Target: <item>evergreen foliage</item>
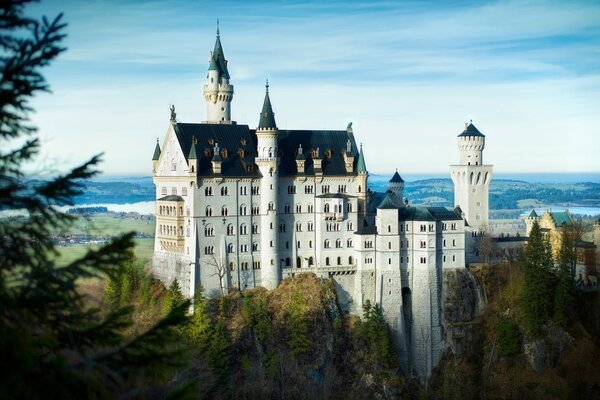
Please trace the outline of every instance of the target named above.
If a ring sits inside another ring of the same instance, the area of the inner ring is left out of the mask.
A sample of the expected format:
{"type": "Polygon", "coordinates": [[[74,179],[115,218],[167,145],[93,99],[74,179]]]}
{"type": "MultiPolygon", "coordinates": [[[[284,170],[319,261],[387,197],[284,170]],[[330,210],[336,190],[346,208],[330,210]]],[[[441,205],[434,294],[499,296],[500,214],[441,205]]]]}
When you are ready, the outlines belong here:
{"type": "Polygon", "coordinates": [[[185,303],[185,299],[182,293],[177,279],[174,279],[171,284],[168,290],[167,295],[167,303],[166,301],[168,311],[175,309],[185,303]]]}
{"type": "Polygon", "coordinates": [[[212,320],[208,312],[208,300],[203,297],[200,290],[195,297],[194,302],[194,311],[185,328],[185,336],[190,345],[201,350],[202,352],[206,351],[209,346],[213,336],[214,329],[212,320]]]}
{"type": "MultiPolygon", "coordinates": [[[[41,146],[35,128],[29,123],[30,100],[33,95],[50,89],[40,70],[65,50],[60,44],[66,35],[62,14],[51,20],[25,17],[23,12],[28,1],[13,0],[0,5],[0,71],[0,210],[25,210],[25,216],[1,219],[0,229],[0,351],[5,368],[0,377],[0,395],[5,398],[112,398],[116,395],[127,397],[143,397],[151,378],[161,376],[167,367],[180,365],[180,354],[170,344],[176,340],[176,326],[185,320],[186,303],[174,309],[149,330],[135,337],[125,337],[123,331],[131,325],[131,307],[116,306],[106,313],[89,306],[78,289],[78,282],[83,279],[110,277],[115,280],[129,262],[133,241],[133,232],[116,238],[61,268],[56,263],[58,252],[52,241],[52,234],[70,227],[76,217],[61,212],[53,205],[73,205],[73,198],[81,193],[83,181],[95,175],[100,156],[95,156],[81,166],[49,180],[28,180],[23,170],[24,164],[34,159],[41,146]]],[[[121,285],[119,299],[125,289],[121,285]]]]}
{"type": "Polygon", "coordinates": [[[539,225],[536,220],[532,227],[529,240],[524,252],[523,273],[523,283],[521,297],[521,306],[524,316],[526,328],[528,333],[535,337],[540,336],[542,325],[549,319],[552,308],[552,300],[553,262],[550,244],[543,237],[539,225]]]}
{"type": "Polygon", "coordinates": [[[367,342],[371,353],[375,354],[377,364],[384,368],[396,368],[398,364],[398,358],[389,327],[383,315],[383,311],[379,305],[372,306],[368,299],[363,306],[363,321],[360,327],[360,333],[367,342]]]}
{"type": "Polygon", "coordinates": [[[520,352],[521,344],[521,338],[518,327],[517,325],[505,317],[499,317],[497,321],[496,329],[498,341],[498,356],[508,356],[520,352]]]}

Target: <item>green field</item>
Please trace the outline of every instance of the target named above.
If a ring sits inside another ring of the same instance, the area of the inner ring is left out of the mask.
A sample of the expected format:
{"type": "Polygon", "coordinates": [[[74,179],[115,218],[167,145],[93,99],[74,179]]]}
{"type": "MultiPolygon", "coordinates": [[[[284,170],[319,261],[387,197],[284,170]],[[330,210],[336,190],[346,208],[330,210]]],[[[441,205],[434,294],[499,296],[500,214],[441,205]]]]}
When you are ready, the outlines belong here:
{"type": "MultiPolygon", "coordinates": [[[[135,255],[142,260],[149,261],[153,253],[155,225],[154,220],[126,218],[110,214],[102,214],[93,216],[79,217],[75,223],[65,234],[84,234],[108,237],[116,236],[127,232],[134,231],[139,233],[152,235],[152,237],[144,238],[135,238],[135,255]]],[[[90,247],[98,247],[98,245],[75,244],[70,246],[60,247],[56,247],[59,252],[58,261],[59,265],[65,265],[83,256],[90,247]]]]}
{"type": "Polygon", "coordinates": [[[83,216],[78,218],[73,226],[69,228],[68,233],[73,234],[81,234],[104,235],[112,236],[118,234],[133,231],[140,233],[154,234],[155,230],[155,225],[154,220],[126,218],[110,214],[100,214],[91,216],[83,216]]]}

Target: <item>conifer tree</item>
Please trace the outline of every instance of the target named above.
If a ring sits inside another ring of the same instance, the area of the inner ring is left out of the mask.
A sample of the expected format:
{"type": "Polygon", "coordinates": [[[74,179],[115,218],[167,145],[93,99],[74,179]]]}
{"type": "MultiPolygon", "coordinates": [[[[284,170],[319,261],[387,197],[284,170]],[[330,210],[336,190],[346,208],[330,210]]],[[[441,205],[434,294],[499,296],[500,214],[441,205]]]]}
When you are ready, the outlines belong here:
{"type": "Polygon", "coordinates": [[[22,217],[3,218],[0,222],[0,353],[5,367],[0,375],[0,396],[4,398],[114,398],[116,394],[127,397],[143,397],[145,392],[144,381],[168,366],[179,365],[180,359],[169,344],[175,339],[175,326],[185,320],[186,304],[174,309],[154,327],[137,337],[125,338],[122,333],[130,324],[130,307],[118,307],[106,314],[85,304],[85,298],[78,289],[78,281],[83,278],[115,277],[127,261],[133,245],[133,233],[124,235],[64,266],[56,266],[58,252],[52,240],[53,233],[71,226],[75,217],[63,213],[53,206],[72,205],[74,197],[81,192],[85,180],[95,175],[100,156],[94,156],[88,162],[52,179],[31,181],[23,171],[24,164],[34,159],[40,148],[40,142],[28,118],[32,110],[29,102],[33,95],[50,89],[40,70],[65,50],[60,44],[65,36],[65,26],[61,15],[51,20],[25,17],[24,13],[28,0],[13,0],[0,3],[0,210],[22,210],[22,217]]]}
{"type": "Polygon", "coordinates": [[[565,327],[567,320],[567,304],[572,288],[573,283],[571,271],[571,265],[574,264],[575,255],[571,233],[566,225],[562,227],[562,239],[561,248],[559,254],[558,266],[556,270],[556,283],[554,297],[554,319],[557,324],[565,327]]]}
{"type": "Polygon", "coordinates": [[[543,238],[539,225],[536,220],[532,227],[528,243],[525,249],[523,267],[524,283],[522,288],[521,301],[522,308],[528,333],[535,337],[541,335],[541,329],[543,324],[548,320],[552,307],[552,291],[553,261],[551,248],[549,242],[543,238]]]}

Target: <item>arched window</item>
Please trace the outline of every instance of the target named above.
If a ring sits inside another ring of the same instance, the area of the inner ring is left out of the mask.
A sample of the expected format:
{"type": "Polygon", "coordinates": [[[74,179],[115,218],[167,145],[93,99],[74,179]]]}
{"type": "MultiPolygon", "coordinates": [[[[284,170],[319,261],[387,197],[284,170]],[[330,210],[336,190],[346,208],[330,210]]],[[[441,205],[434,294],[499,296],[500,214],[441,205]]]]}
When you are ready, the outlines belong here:
{"type": "Polygon", "coordinates": [[[337,258],[337,265],[341,265],[342,263],[342,259],[339,255],[337,258]]]}
{"type": "Polygon", "coordinates": [[[350,213],[352,212],[352,203],[348,203],[347,208],[347,212],[350,213]]]}
{"type": "Polygon", "coordinates": [[[330,261],[329,257],[326,257],[325,263],[328,267],[330,265],[330,261]]]}
{"type": "Polygon", "coordinates": [[[353,265],[353,257],[351,256],[349,256],[348,261],[349,265],[353,265]]]}
{"type": "Polygon", "coordinates": [[[312,256],[310,257],[309,257],[308,261],[308,265],[310,266],[314,265],[314,260],[312,256]]]}
{"type": "Polygon", "coordinates": [[[223,216],[227,216],[228,214],[228,208],[225,206],[223,206],[221,211],[221,215],[223,216]]]}
{"type": "Polygon", "coordinates": [[[327,238],[324,242],[324,248],[330,248],[330,242],[327,238]]]}
{"type": "Polygon", "coordinates": [[[341,239],[338,238],[336,241],[336,248],[340,248],[342,247],[342,243],[341,239]]]}
{"type": "Polygon", "coordinates": [[[206,187],[205,190],[205,196],[212,196],[212,187],[206,187]]]}
{"type": "Polygon", "coordinates": [[[227,246],[227,253],[233,253],[234,251],[234,245],[231,243],[230,242],[227,246]]]}
{"type": "Polygon", "coordinates": [[[205,215],[208,216],[212,216],[212,209],[209,205],[208,207],[206,207],[205,211],[205,215]]]}
{"type": "Polygon", "coordinates": [[[347,247],[350,248],[354,245],[353,244],[352,239],[348,239],[347,242],[347,247]]]}
{"type": "Polygon", "coordinates": [[[245,216],[247,214],[247,210],[246,205],[241,205],[240,208],[240,215],[245,216]]]}
{"type": "Polygon", "coordinates": [[[329,213],[330,211],[330,207],[328,203],[327,202],[324,206],[324,211],[325,213],[329,213]]]}
{"type": "Polygon", "coordinates": [[[285,260],[285,266],[291,266],[291,260],[288,256],[285,260]]]}
{"type": "Polygon", "coordinates": [[[212,225],[206,225],[204,229],[204,232],[206,237],[210,237],[214,236],[214,227],[213,229],[212,225]]]}
{"type": "Polygon", "coordinates": [[[227,235],[230,236],[234,235],[234,228],[232,224],[229,224],[227,227],[227,235]]]}
{"type": "Polygon", "coordinates": [[[258,243],[256,242],[255,241],[252,245],[252,251],[258,251],[258,243]]]}
{"type": "Polygon", "coordinates": [[[245,224],[241,224],[240,227],[240,232],[239,230],[240,235],[246,235],[247,233],[247,226],[245,224]]]}

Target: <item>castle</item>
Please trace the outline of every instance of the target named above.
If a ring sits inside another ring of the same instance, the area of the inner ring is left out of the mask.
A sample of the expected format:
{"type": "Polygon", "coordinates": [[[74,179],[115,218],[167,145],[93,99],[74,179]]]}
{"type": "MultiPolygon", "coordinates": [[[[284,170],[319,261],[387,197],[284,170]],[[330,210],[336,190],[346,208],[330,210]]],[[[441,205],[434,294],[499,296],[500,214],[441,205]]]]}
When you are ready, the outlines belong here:
{"type": "Polygon", "coordinates": [[[403,196],[404,182],[397,172],[392,176],[387,193],[374,193],[367,188],[369,175],[362,146],[357,146],[351,123],[343,130],[288,130],[277,127],[267,83],[264,100],[256,128],[234,122],[230,116],[234,92],[218,30],[216,42],[210,57],[204,96],[207,108],[207,121],[200,123],[184,123],[177,120],[174,108],[162,146],[157,142],[153,158],[153,179],[156,186],[156,229],[153,274],[167,284],[177,279],[185,296],[193,296],[201,284],[208,297],[226,293],[229,288],[243,289],[262,286],[273,290],[284,277],[310,272],[333,281],[343,308],[358,314],[366,301],[379,304],[394,334],[404,367],[420,376],[428,375],[441,358],[445,345],[443,340],[441,279],[443,270],[465,268],[465,233],[483,228],[488,219],[488,190],[492,166],[483,165],[482,154],[486,138],[470,123],[459,136],[460,164],[451,167],[456,190],[456,208],[413,206],[403,196]]]}

